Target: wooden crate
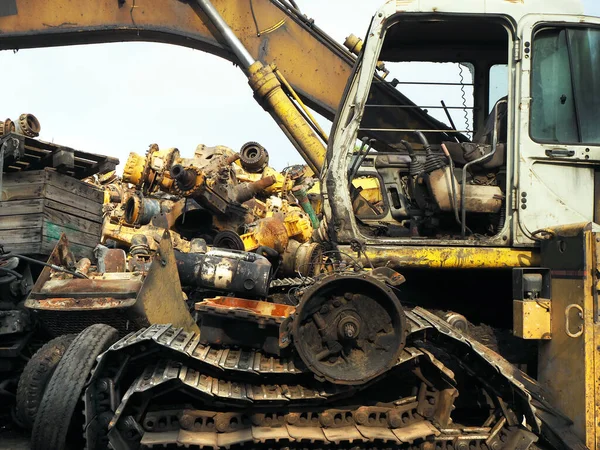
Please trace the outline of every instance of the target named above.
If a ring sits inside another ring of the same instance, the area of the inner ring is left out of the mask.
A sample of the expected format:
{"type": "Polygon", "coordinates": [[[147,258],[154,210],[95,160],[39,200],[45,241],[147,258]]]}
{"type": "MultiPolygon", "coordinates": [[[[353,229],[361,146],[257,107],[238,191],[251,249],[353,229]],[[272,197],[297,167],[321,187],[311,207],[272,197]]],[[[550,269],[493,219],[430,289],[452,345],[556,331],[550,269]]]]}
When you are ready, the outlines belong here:
{"type": "Polygon", "coordinates": [[[93,186],[66,175],[60,174],[50,169],[30,171],[3,174],[2,192],[0,192],[0,242],[6,251],[25,254],[50,255],[63,231],[67,236],[72,250],[77,257],[91,257],[93,249],[100,241],[102,230],[102,219],[103,191],[93,186]]]}

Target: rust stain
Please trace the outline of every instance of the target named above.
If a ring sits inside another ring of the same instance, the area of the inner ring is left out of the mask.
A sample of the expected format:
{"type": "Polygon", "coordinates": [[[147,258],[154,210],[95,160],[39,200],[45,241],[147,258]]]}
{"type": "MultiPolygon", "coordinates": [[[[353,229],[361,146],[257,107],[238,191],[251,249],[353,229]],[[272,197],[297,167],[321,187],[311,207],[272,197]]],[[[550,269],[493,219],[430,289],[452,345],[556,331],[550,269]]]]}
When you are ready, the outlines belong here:
{"type": "Polygon", "coordinates": [[[196,303],[195,309],[199,311],[203,307],[210,307],[228,310],[242,309],[255,314],[272,317],[288,318],[295,310],[295,307],[286,305],[260,301],[250,300],[232,297],[216,297],[211,299],[207,299],[201,302],[196,303]]]}
{"type": "Polygon", "coordinates": [[[112,309],[125,306],[122,301],[107,297],[98,297],[94,298],[53,298],[37,301],[36,309],[49,310],[87,310],[112,309]]]}

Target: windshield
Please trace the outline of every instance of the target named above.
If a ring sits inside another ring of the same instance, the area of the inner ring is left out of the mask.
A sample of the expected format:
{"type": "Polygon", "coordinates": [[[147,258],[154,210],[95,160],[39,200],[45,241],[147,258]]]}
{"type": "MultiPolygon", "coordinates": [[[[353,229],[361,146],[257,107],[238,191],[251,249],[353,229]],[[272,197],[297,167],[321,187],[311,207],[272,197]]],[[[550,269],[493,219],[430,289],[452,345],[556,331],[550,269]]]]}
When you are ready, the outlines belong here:
{"type": "Polygon", "coordinates": [[[600,108],[600,31],[586,28],[547,28],[537,32],[533,41],[532,95],[531,116],[531,136],[536,141],[566,144],[589,143],[600,143],[600,128],[598,124],[597,112],[600,108]]]}

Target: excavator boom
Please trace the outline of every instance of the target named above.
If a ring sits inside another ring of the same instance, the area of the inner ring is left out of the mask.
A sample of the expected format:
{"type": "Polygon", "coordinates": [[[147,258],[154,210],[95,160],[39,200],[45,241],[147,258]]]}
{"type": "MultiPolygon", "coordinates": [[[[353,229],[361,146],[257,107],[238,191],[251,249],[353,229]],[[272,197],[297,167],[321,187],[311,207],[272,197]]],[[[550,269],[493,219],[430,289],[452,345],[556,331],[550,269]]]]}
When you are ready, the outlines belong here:
{"type": "MultiPolygon", "coordinates": [[[[203,9],[200,2],[173,0],[105,0],[101,1],[81,0],[6,0],[0,6],[0,49],[13,49],[125,41],[149,41],[169,43],[194,48],[228,59],[245,68],[203,9]]],[[[355,61],[355,56],[317,27],[293,5],[284,0],[251,0],[247,1],[217,0],[213,6],[252,58],[266,66],[274,65],[302,101],[328,119],[333,120],[355,61]]],[[[425,129],[448,128],[419,108],[404,108],[389,108],[372,118],[371,128],[387,129],[400,123],[407,126],[425,129]]],[[[414,106],[412,102],[382,78],[373,91],[380,104],[414,106]]],[[[279,124],[287,119],[265,106],[279,124]]],[[[282,127],[294,145],[301,151],[301,145],[282,127]]]]}

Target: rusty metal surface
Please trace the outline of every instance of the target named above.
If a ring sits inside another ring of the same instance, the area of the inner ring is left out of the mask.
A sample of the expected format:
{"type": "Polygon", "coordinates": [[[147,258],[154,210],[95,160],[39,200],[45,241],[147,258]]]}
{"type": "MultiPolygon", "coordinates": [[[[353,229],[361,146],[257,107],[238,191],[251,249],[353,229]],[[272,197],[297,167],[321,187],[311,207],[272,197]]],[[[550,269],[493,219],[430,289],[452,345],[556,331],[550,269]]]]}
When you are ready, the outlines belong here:
{"type": "MultiPolygon", "coordinates": [[[[94,293],[94,297],[71,298],[67,297],[42,299],[37,300],[35,304],[35,309],[49,311],[72,311],[95,310],[122,309],[132,307],[135,303],[135,298],[132,298],[120,300],[113,297],[103,297],[99,294],[94,293]]],[[[64,320],[68,321],[69,317],[65,315],[64,320]]]]}
{"type": "Polygon", "coordinates": [[[190,314],[184,301],[172,245],[168,232],[165,231],[146,277],[137,298],[135,309],[141,320],[149,324],[160,323],[172,323],[191,331],[198,331],[198,327],[190,314]]]}
{"type": "Polygon", "coordinates": [[[195,304],[195,309],[200,312],[209,308],[216,310],[218,309],[226,311],[230,311],[241,310],[250,314],[260,315],[283,319],[288,317],[295,311],[295,307],[276,303],[250,300],[232,297],[217,297],[205,299],[201,302],[195,304]]]}

